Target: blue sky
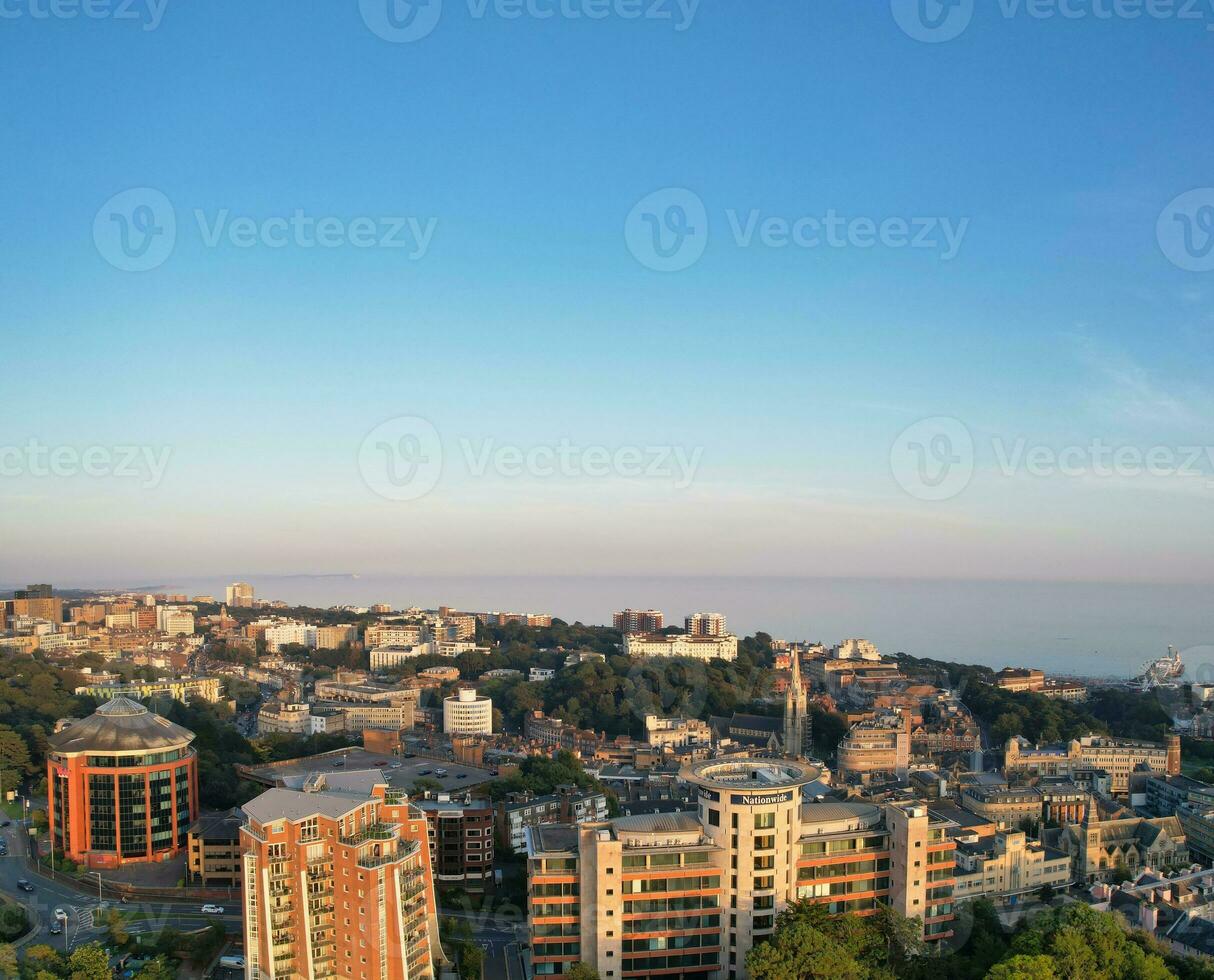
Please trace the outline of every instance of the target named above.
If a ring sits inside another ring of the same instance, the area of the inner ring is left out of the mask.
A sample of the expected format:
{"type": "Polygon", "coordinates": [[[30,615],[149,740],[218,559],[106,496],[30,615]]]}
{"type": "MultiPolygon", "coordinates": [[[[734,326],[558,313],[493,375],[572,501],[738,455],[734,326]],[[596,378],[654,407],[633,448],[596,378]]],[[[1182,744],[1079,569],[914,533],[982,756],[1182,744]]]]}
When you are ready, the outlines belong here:
{"type": "Polygon", "coordinates": [[[922,43],[900,28],[888,3],[701,2],[690,19],[624,18],[613,0],[606,18],[506,16],[510,8],[448,0],[428,37],[394,44],[371,31],[357,2],[167,2],[157,23],[115,17],[42,17],[47,0],[7,0],[0,28],[6,178],[0,184],[0,330],[4,332],[3,445],[168,451],[159,477],[38,475],[14,452],[0,481],[0,580],[115,581],[260,568],[268,572],[816,574],[1211,581],[1209,457],[1184,467],[1184,448],[1209,443],[1213,273],[1184,269],[1161,247],[1156,224],[1178,195],[1214,186],[1209,96],[1214,78],[1214,8],[1200,20],[1103,18],[1079,2],[1080,17],[1040,19],[980,0],[967,29],[947,43],[922,43]],[[834,212],[854,222],[920,219],[966,229],[951,259],[936,248],[741,245],[731,234],[729,213],[793,222],[834,212]],[[470,451],[556,446],[564,439],[579,447],[676,447],[697,461],[693,479],[615,472],[599,478],[469,467],[470,451]],[[205,227],[220,219],[370,219],[378,234],[397,217],[434,229],[425,249],[207,244],[205,227]],[[639,201],[667,187],[694,195],[706,215],[702,257],[681,271],[657,272],[630,250],[625,221],[639,201]],[[378,493],[359,446],[378,424],[418,416],[433,425],[443,471],[428,494],[404,501],[378,493]],[[106,203],[132,187],[158,190],[177,220],[171,252],[148,272],[115,268],[93,228],[116,229],[106,203]],[[900,432],[933,417],[960,421],[973,441],[972,476],[946,500],[909,490],[900,432]],[[1089,461],[1071,475],[1001,472],[996,447],[1087,448],[1095,438],[1115,447],[1171,449],[1179,473],[1098,475],[1089,461]]]}

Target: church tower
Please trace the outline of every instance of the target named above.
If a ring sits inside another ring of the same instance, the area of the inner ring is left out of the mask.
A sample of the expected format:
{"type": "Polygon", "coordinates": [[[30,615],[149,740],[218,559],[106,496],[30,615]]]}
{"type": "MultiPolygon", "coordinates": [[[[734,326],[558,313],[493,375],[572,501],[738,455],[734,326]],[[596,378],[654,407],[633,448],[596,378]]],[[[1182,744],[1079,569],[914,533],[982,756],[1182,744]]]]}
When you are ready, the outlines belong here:
{"type": "Polygon", "coordinates": [[[783,747],[785,756],[792,758],[806,758],[810,752],[810,738],[811,732],[807,698],[801,676],[799,650],[794,647],[790,656],[790,679],[785,698],[783,747]]]}

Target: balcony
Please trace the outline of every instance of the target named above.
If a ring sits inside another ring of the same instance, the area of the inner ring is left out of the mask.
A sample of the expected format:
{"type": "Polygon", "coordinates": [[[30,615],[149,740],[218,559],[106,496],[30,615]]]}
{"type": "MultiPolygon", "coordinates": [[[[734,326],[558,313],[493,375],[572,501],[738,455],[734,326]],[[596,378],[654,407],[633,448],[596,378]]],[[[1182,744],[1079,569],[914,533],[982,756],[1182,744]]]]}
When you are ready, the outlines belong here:
{"type": "Polygon", "coordinates": [[[357,865],[362,868],[373,869],[404,860],[408,856],[406,852],[402,850],[378,855],[372,854],[361,854],[357,860],[357,865]]]}
{"type": "Polygon", "coordinates": [[[358,846],[369,841],[387,841],[398,837],[401,825],[378,822],[367,826],[352,834],[339,837],[340,843],[350,846],[358,846]]]}

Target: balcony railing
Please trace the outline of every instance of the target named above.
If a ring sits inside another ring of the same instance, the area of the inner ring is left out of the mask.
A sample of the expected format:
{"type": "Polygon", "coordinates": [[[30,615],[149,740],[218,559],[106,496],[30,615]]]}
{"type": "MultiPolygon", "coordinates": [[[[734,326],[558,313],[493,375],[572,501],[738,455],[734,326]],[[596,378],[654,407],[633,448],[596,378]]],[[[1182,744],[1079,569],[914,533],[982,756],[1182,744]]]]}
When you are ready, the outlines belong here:
{"type": "Polygon", "coordinates": [[[400,824],[389,824],[380,822],[366,826],[353,834],[341,836],[339,839],[342,844],[356,847],[369,841],[381,841],[390,840],[399,836],[400,824]]]}

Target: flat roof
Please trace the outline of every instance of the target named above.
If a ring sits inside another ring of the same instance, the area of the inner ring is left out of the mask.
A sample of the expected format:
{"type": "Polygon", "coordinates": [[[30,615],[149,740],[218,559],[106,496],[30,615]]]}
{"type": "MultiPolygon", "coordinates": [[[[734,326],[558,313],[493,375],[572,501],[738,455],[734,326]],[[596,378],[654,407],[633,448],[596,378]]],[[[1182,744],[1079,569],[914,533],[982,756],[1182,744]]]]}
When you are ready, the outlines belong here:
{"type": "Polygon", "coordinates": [[[788,759],[746,757],[731,759],[712,759],[689,763],[683,766],[680,773],[683,779],[695,784],[721,790],[760,791],[797,787],[818,780],[821,774],[820,768],[809,763],[788,759]]]}
{"type": "Polygon", "coordinates": [[[419,757],[397,758],[390,754],[370,752],[361,747],[351,747],[334,752],[296,759],[274,765],[250,767],[249,772],[253,778],[270,786],[296,778],[305,777],[315,772],[334,773],[343,769],[358,770],[380,769],[391,787],[408,791],[415,780],[424,776],[436,780],[444,791],[455,791],[483,783],[493,778],[488,770],[451,762],[419,757]],[[437,768],[446,770],[446,776],[434,775],[437,768]],[[343,766],[335,766],[334,761],[342,760],[343,766]],[[400,763],[399,768],[392,768],[395,763],[400,763]]]}

